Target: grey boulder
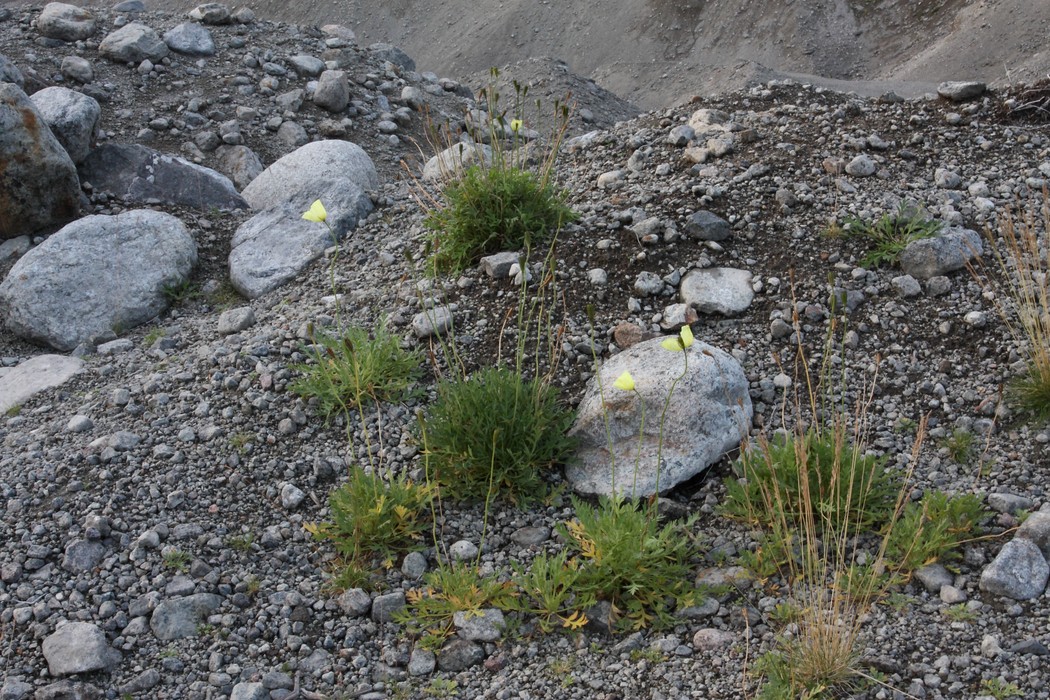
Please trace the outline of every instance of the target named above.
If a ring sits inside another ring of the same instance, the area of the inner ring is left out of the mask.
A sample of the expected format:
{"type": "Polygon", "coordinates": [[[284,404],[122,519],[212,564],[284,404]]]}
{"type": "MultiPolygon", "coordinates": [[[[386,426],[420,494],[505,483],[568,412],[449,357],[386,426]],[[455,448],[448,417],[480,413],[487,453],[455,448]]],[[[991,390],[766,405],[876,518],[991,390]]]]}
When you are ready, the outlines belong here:
{"type": "Polygon", "coordinates": [[[140,63],[147,59],[155,63],[167,56],[170,50],[152,28],[137,22],[133,22],[123,26],[106,36],[99,45],[99,52],[102,56],[114,61],[128,63],[140,63]]]}
{"type": "Polygon", "coordinates": [[[212,209],[247,209],[247,204],[227,177],[213,170],[197,165],[178,157],[164,154],[137,144],[105,144],[91,152],[80,168],[81,178],[92,184],[96,191],[107,191],[128,202],[157,202],[186,206],[201,210],[212,209]]]}
{"type": "Polygon", "coordinates": [[[697,340],[686,351],[663,349],[660,338],[639,343],[608,359],[587,386],[571,434],[580,441],[574,460],[566,469],[566,477],[578,493],[604,495],[647,496],[672,487],[700,473],[747,437],[752,413],[748,381],[739,363],[724,351],[697,340]],[[630,372],[635,382],[635,391],[624,391],[613,386],[623,372],[630,372]],[[671,399],[664,420],[660,418],[669,395],[671,399]]]}
{"type": "Polygon", "coordinates": [[[83,40],[91,37],[96,32],[96,22],[94,17],[90,12],[83,8],[63,3],[53,2],[46,5],[37,19],[37,30],[43,37],[69,42],[83,40]]]}
{"type": "Polygon", "coordinates": [[[221,145],[214,151],[218,161],[217,166],[220,171],[232,180],[236,188],[243,189],[263,172],[264,167],[260,159],[249,147],[242,145],[221,145]]]}
{"type": "Polygon", "coordinates": [[[249,299],[257,298],[294,278],[304,268],[322,255],[327,248],[334,245],[372,211],[372,201],[356,183],[345,179],[311,180],[303,182],[304,188],[290,199],[277,204],[257,214],[240,226],[232,237],[229,261],[230,281],[238,291],[249,299]],[[302,215],[315,199],[320,199],[328,211],[327,222],[319,223],[302,219],[302,215]]]}
{"type": "Polygon", "coordinates": [[[24,88],[24,76],[14,63],[4,55],[0,53],[0,82],[7,82],[16,84],[20,88],[24,88]]]}
{"type": "Polygon", "coordinates": [[[959,227],[952,227],[936,236],[915,241],[909,244],[901,254],[899,262],[903,272],[919,280],[926,280],[965,267],[968,262],[982,255],[983,251],[981,236],[975,231],[959,227]]]}
{"type": "Polygon", "coordinates": [[[193,22],[185,22],[167,31],[163,36],[163,41],[172,51],[189,56],[210,56],[215,54],[216,48],[210,32],[200,24],[193,22]]]}
{"type": "Polygon", "coordinates": [[[229,9],[226,5],[219,3],[206,3],[198,6],[189,12],[190,17],[205,24],[212,25],[222,25],[231,23],[231,14],[229,9]]]}
{"type": "Polygon", "coordinates": [[[104,632],[95,625],[82,622],[70,622],[61,626],[43,641],[42,650],[52,676],[69,675],[101,670],[110,670],[119,663],[122,657],[121,653],[109,646],[104,632]]]}
{"type": "MultiPolygon", "coordinates": [[[[309,143],[282,157],[267,168],[242,191],[242,196],[253,209],[262,210],[287,201],[299,194],[310,181],[347,179],[364,190],[375,190],[379,185],[379,179],[374,163],[362,148],[354,143],[338,140],[323,140],[309,143]]],[[[321,198],[316,193],[310,200],[321,198]]]]}
{"type": "Polygon", "coordinates": [[[348,80],[344,71],[334,70],[325,70],[321,74],[317,82],[313,97],[314,104],[328,111],[336,113],[345,110],[349,103],[350,95],[348,80]]]}
{"type": "Polygon", "coordinates": [[[981,590],[994,595],[1004,596],[1017,600],[1028,600],[1039,596],[1045,589],[1050,573],[1050,567],[1037,545],[1028,539],[1016,537],[1004,545],[995,559],[982,573],[979,584],[981,590]]]}
{"type": "Polygon", "coordinates": [[[937,88],[938,95],[953,102],[965,101],[982,95],[986,89],[985,83],[976,81],[947,81],[939,84],[937,88]]]}
{"type": "Polygon", "coordinates": [[[492,156],[491,146],[471,143],[459,143],[453,145],[430,158],[424,167],[423,174],[424,179],[435,181],[448,179],[460,176],[463,170],[481,162],[487,163],[491,162],[492,156]]]}
{"type": "Polygon", "coordinates": [[[390,62],[398,66],[405,71],[416,71],[416,65],[414,60],[398,47],[384,43],[375,43],[369,46],[369,50],[377,59],[390,62]]]}
{"type": "Polygon", "coordinates": [[[13,83],[0,83],[0,241],[69,221],[79,213],[80,185],[74,164],[65,150],[47,126],[44,117],[25,93],[13,83]]]}
{"type": "Polygon", "coordinates": [[[114,216],[89,216],[69,224],[17,261],[0,287],[0,317],[6,318],[7,328],[22,337],[66,352],[99,334],[127,329],[150,320],[168,306],[164,288],[187,279],[197,260],[196,244],[180,220],[168,214],[141,209],[114,216]]]}
{"type": "Polygon", "coordinates": [[[77,91],[62,87],[48,87],[33,94],[31,99],[44,118],[48,126],[75,164],[83,162],[94,145],[98,135],[101,110],[99,103],[93,98],[77,91]]]}

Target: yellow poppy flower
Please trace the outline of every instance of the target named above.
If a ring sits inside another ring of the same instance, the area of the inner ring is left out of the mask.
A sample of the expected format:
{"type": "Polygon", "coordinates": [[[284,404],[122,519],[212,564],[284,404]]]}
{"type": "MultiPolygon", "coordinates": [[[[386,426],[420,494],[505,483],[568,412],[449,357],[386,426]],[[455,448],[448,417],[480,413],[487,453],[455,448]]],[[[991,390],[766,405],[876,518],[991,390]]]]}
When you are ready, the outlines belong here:
{"type": "Polygon", "coordinates": [[[665,339],[661,344],[662,348],[672,351],[684,350],[690,347],[694,342],[694,338],[690,325],[684,325],[681,330],[679,336],[665,339]]]}
{"type": "Polygon", "coordinates": [[[632,376],[629,372],[623,372],[614,383],[614,386],[619,389],[626,391],[631,391],[635,389],[635,382],[632,376]]]}
{"type": "Polygon", "coordinates": [[[522,120],[518,119],[512,119],[510,123],[510,127],[511,131],[516,133],[522,128],[523,124],[522,120]]]}
{"type": "Polygon", "coordinates": [[[320,200],[315,200],[307,212],[303,213],[302,218],[309,221],[318,222],[325,222],[327,217],[327,213],[325,208],[320,200]]]}

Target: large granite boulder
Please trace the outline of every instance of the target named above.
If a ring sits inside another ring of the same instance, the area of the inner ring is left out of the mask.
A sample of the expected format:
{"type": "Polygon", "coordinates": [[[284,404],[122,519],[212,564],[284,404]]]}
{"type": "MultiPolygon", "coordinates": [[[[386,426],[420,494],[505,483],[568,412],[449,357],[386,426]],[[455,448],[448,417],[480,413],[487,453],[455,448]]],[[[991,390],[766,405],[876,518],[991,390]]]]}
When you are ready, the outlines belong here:
{"type": "MultiPolygon", "coordinates": [[[[323,140],[309,143],[282,157],[265,170],[242,191],[242,195],[252,209],[263,210],[287,201],[303,191],[305,183],[318,180],[346,179],[366,191],[376,189],[379,185],[379,178],[373,162],[363,149],[351,142],[335,140],[323,140]]],[[[310,201],[320,197],[315,193],[310,201]]]]}
{"type": "Polygon", "coordinates": [[[197,262],[196,244],[180,220],[168,214],[149,210],[137,210],[114,216],[89,216],[69,224],[18,260],[0,286],[0,315],[9,330],[26,339],[66,352],[95,336],[111,331],[120,332],[152,319],[169,305],[164,289],[184,282],[197,262]]]}
{"type": "Polygon", "coordinates": [[[686,351],[664,349],[659,338],[639,343],[608,359],[588,385],[570,434],[580,440],[575,460],[566,468],[566,476],[578,493],[643,497],[663,491],[699,474],[747,437],[753,412],[748,381],[739,363],[726,352],[697,340],[686,351]],[[625,371],[633,377],[634,390],[624,390],[614,386],[625,371]],[[672,398],[662,421],[661,416],[669,394],[672,398]]]}
{"type": "Polygon", "coordinates": [[[10,409],[21,404],[37,393],[61,385],[78,373],[82,371],[84,363],[81,359],[62,355],[47,354],[37,356],[23,362],[13,368],[0,368],[0,414],[6,413],[10,409]]]}
{"type": "Polygon", "coordinates": [[[49,127],[75,164],[83,162],[94,145],[98,135],[101,110],[99,103],[92,97],[64,87],[49,87],[33,94],[31,98],[44,118],[49,127]]]}
{"type": "Polygon", "coordinates": [[[247,298],[255,298],[287,282],[355,227],[373,208],[371,200],[358,184],[344,179],[306,181],[302,190],[289,200],[262,211],[240,226],[232,238],[229,265],[231,284],[247,298]],[[315,199],[320,199],[328,211],[327,222],[321,223],[304,220],[302,215],[315,199]]]}
{"type": "Polygon", "coordinates": [[[43,9],[37,20],[37,30],[43,37],[69,42],[83,40],[92,37],[96,30],[96,22],[94,17],[87,9],[64,3],[53,2],[47,4],[43,9]]]}
{"type": "Polygon", "coordinates": [[[91,152],[80,168],[81,179],[92,184],[96,191],[107,191],[128,202],[159,202],[186,206],[201,210],[217,209],[242,209],[248,207],[229,178],[213,170],[197,165],[178,157],[164,154],[137,144],[105,144],[91,152]]]}
{"type": "Polygon", "coordinates": [[[65,150],[48,127],[45,118],[25,93],[13,83],[0,83],[0,240],[12,238],[68,221],[79,213],[80,186],[74,164],[65,150]]]}

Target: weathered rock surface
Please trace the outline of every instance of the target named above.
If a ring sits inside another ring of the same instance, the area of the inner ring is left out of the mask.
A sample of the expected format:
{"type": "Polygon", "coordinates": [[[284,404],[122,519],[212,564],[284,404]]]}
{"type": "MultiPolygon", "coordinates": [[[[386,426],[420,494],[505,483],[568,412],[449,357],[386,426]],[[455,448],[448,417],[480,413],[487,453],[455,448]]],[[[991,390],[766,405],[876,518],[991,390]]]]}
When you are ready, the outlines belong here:
{"type": "Polygon", "coordinates": [[[87,9],[63,3],[54,2],[46,4],[37,20],[37,30],[43,37],[69,42],[87,39],[94,35],[96,28],[96,22],[94,16],[87,9]]]}
{"type": "Polygon", "coordinates": [[[80,186],[75,167],[68,154],[47,126],[44,116],[24,92],[12,83],[0,83],[0,240],[15,237],[68,221],[76,216],[80,207],[79,200],[80,186]]]}
{"type": "Polygon", "coordinates": [[[197,261],[197,246],[180,220],[168,214],[145,210],[127,212],[117,216],[89,216],[69,224],[19,260],[0,286],[0,314],[11,331],[29,340],[67,351],[96,335],[131,328],[154,317],[169,304],[164,292],[166,286],[181,283],[190,273],[197,261]]]}
{"type": "Polygon", "coordinates": [[[191,207],[199,210],[247,208],[247,204],[239,194],[230,179],[218,172],[195,164],[178,157],[160,153],[141,145],[109,143],[93,150],[80,168],[81,178],[96,189],[111,192],[125,201],[142,203],[161,202],[191,207]]]}
{"type": "Polygon", "coordinates": [[[748,309],[754,298],[751,273],[745,270],[729,268],[706,268],[689,271],[681,280],[680,295],[682,302],[694,308],[701,313],[731,316],[742,313],[748,309]]]}
{"type": "MultiPolygon", "coordinates": [[[[379,178],[371,158],[356,144],[345,141],[326,140],[309,143],[286,155],[272,164],[240,193],[253,209],[262,210],[287,201],[298,195],[307,184],[320,180],[347,180],[366,191],[376,189],[379,184],[379,178]]],[[[311,200],[319,198],[319,193],[313,193],[311,200]]]]}
{"type": "Polygon", "coordinates": [[[968,262],[982,255],[983,251],[981,236],[975,231],[959,227],[952,227],[936,236],[911,242],[900,255],[900,265],[902,270],[916,279],[924,281],[965,267],[968,262]]]}
{"type": "Polygon", "coordinates": [[[169,48],[153,29],[135,21],[117,29],[105,37],[99,45],[99,54],[116,62],[133,63],[139,63],[145,60],[157,62],[169,54],[169,48]]]}
{"type": "Polygon", "coordinates": [[[54,676],[69,675],[101,670],[109,670],[121,661],[122,657],[121,653],[110,646],[103,631],[93,624],[81,622],[70,622],[60,627],[42,642],[43,653],[48,663],[50,673],[54,676]]]}

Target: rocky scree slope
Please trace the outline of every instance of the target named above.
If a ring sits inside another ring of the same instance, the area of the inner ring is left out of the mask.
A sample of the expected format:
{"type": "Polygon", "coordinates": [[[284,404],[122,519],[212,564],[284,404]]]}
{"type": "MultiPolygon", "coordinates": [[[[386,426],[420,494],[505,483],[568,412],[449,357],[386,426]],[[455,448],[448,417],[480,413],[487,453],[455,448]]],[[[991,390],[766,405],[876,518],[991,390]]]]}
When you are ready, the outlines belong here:
{"type": "MultiPolygon", "coordinates": [[[[380,104],[416,78],[353,47],[363,75],[347,134],[367,150],[384,182],[371,195],[377,207],[346,240],[338,257],[318,261],[286,285],[248,302],[222,291],[229,238],[250,214],[151,204],[180,219],[197,242],[201,261],[191,281],[212,294],[189,296],[151,323],[84,353],[84,371],[22,403],[0,423],[3,549],[0,553],[0,616],[6,697],[137,695],[145,697],[424,697],[434,677],[454,679],[461,695],[476,697],[744,697],[753,684],[741,675],[747,660],[775,643],[774,609],[783,594],[760,581],[705,605],[670,630],[610,638],[593,629],[578,637],[512,635],[485,643],[463,640],[434,656],[419,649],[387,615],[436,556],[432,548],[387,572],[382,595],[326,591],[331,552],[309,540],[301,525],[327,517],[326,495],[365,454],[366,431],[395,473],[418,469],[418,449],[410,435],[417,404],[382,406],[364,416],[326,424],[311,405],[288,391],[309,325],[334,322],[333,283],[346,320],[369,325],[385,314],[406,343],[425,345],[410,325],[430,296],[451,306],[459,342],[473,367],[492,362],[504,313],[517,302],[517,285],[476,270],[419,291],[423,228],[411,184],[393,179],[409,150],[378,131],[380,104]]],[[[964,269],[865,269],[857,242],[823,235],[831,222],[892,212],[906,199],[948,224],[980,231],[1015,205],[1036,202],[1050,170],[1050,135],[1045,124],[1004,120],[1001,95],[983,93],[966,102],[869,100],[788,82],[645,114],[566,144],[557,175],[582,218],[560,234],[554,254],[566,304],[564,357],[558,381],[575,401],[593,370],[592,335],[604,357],[640,336],[669,332],[691,273],[734,269],[736,306],[718,309],[705,297],[687,301],[702,311],[692,326],[697,337],[731,353],[746,373],[758,430],[776,428],[798,340],[818,363],[832,319],[849,329],[831,349],[851,401],[873,383],[872,447],[903,467],[914,441],[906,426],[928,413],[932,432],[918,458],[915,493],[935,489],[982,494],[995,513],[986,525],[995,538],[969,543],[954,572],[935,570],[905,586],[902,609],[879,604],[867,620],[862,652],[892,686],[924,698],[975,697],[987,678],[1013,683],[1029,698],[1048,697],[1044,664],[1050,610],[1038,581],[1005,576],[993,590],[980,582],[993,572],[1021,509],[1038,510],[1046,503],[1046,426],[1017,421],[1000,402],[1002,383],[1017,372],[1017,349],[983,290],[964,269]],[[958,427],[978,434],[982,463],[954,461],[942,440],[958,427]],[[946,616],[952,605],[965,605],[966,616],[946,616]],[[595,328],[588,327],[586,303],[594,304],[595,328]]],[[[121,104],[104,107],[102,140],[139,140],[196,158],[196,132],[216,131],[243,107],[240,137],[266,164],[295,146],[276,140],[263,123],[287,112],[258,84],[272,74],[245,58],[258,51],[279,66],[292,51],[323,54],[323,38],[309,29],[250,24],[214,29],[228,44],[212,58],[123,67],[98,59],[89,44],[40,47],[31,9],[0,23],[1,52],[41,87],[53,81],[65,53],[83,53],[121,104]],[[202,94],[218,109],[197,128],[177,121],[202,94]]],[[[563,501],[524,510],[501,503],[484,527],[480,507],[448,506],[439,528],[440,545],[481,544],[481,566],[496,571],[560,545],[549,533],[573,512],[563,501]]],[[[667,508],[696,513],[706,559],[695,563],[698,578],[709,581],[735,553],[754,546],[754,534],[718,516],[725,464],[668,494],[667,508]]],[[[294,120],[315,139],[340,120],[305,102],[294,120]]],[[[40,355],[41,350],[5,334],[1,353],[9,366],[40,355]]],[[[143,206],[92,190],[89,211],[108,215],[143,206]]],[[[163,30],[184,19],[151,13],[138,18],[163,30]]],[[[1030,572],[1044,553],[1025,551],[1030,572]]],[[[98,11],[101,21],[119,23],[121,15],[98,11]]]]}

